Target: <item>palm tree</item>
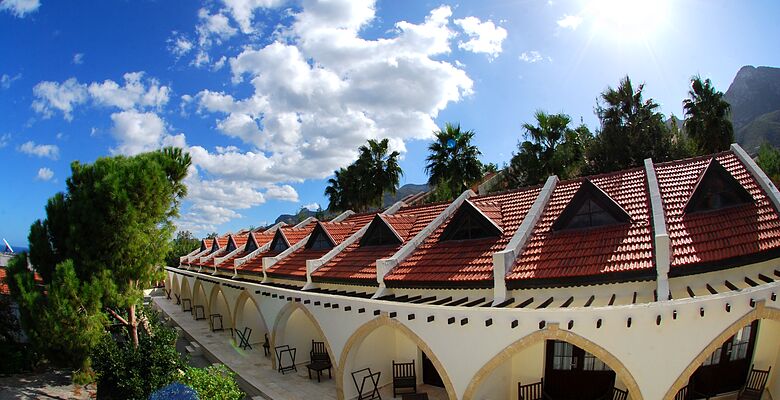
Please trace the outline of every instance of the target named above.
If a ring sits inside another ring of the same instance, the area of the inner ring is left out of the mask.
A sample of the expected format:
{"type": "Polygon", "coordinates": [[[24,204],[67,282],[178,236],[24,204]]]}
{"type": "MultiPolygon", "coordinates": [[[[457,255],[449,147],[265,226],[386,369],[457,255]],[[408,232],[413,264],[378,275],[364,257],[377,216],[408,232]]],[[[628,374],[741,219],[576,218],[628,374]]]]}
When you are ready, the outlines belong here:
{"type": "Polygon", "coordinates": [[[363,212],[371,207],[382,207],[384,193],[395,193],[403,173],[398,161],[400,153],[396,151],[389,153],[389,142],[387,138],[380,141],[369,140],[367,144],[360,147],[358,159],[346,168],[342,168],[334,172],[334,177],[328,180],[329,185],[325,188],[325,194],[329,199],[329,205],[328,209],[332,211],[352,209],[363,212]]]}
{"type": "Polygon", "coordinates": [[[461,131],[460,125],[455,126],[447,122],[444,129],[434,132],[436,137],[434,142],[428,146],[430,153],[426,160],[427,162],[425,170],[429,177],[429,184],[434,185],[444,184],[449,186],[450,192],[453,196],[457,196],[482,177],[481,170],[482,165],[478,158],[481,154],[477,147],[471,143],[475,131],[461,131]]]}
{"type": "Polygon", "coordinates": [[[691,78],[691,88],[689,92],[689,98],[683,101],[684,111],[687,118],[684,124],[685,129],[690,138],[693,139],[699,151],[703,154],[707,154],[727,150],[734,139],[733,127],[729,118],[730,104],[725,101],[723,92],[716,91],[709,78],[703,81],[698,75],[691,78]]]}
{"type": "Polygon", "coordinates": [[[561,179],[568,179],[577,175],[584,162],[584,143],[590,136],[590,132],[584,125],[575,130],[570,127],[571,119],[567,114],[548,114],[542,111],[537,111],[535,115],[536,125],[526,123],[522,126],[528,134],[531,140],[518,144],[519,152],[513,156],[511,162],[513,179],[521,186],[533,185],[543,182],[549,175],[556,175],[561,179]]]}

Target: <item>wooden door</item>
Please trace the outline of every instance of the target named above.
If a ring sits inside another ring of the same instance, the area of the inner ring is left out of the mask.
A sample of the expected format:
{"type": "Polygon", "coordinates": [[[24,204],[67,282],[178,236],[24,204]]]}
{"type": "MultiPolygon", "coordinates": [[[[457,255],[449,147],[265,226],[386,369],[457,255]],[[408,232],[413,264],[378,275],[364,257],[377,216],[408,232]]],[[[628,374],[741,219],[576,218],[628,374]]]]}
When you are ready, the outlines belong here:
{"type": "Polygon", "coordinates": [[[434,365],[424,352],[422,352],[422,373],[423,383],[434,386],[443,388],[444,384],[439,374],[434,365]]]}
{"type": "Polygon", "coordinates": [[[741,329],[710,355],[691,377],[689,385],[697,392],[707,395],[714,395],[739,390],[744,384],[748,374],[753,354],[758,327],[758,320],[741,329]]]}
{"type": "Polygon", "coordinates": [[[606,364],[591,354],[567,342],[548,340],[546,344],[545,383],[544,381],[545,391],[555,400],[593,400],[601,398],[614,386],[615,374],[606,364]]]}

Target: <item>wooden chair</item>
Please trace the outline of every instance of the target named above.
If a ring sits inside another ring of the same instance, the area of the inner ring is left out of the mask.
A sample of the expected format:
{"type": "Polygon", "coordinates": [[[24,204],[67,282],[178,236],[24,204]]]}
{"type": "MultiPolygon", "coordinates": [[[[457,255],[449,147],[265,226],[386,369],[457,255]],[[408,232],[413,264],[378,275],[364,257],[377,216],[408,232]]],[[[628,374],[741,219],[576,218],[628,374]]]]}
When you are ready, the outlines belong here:
{"type": "Polygon", "coordinates": [[[240,340],[239,347],[242,349],[252,349],[252,347],[249,341],[250,337],[251,337],[252,329],[248,327],[245,327],[243,331],[243,332],[237,329],[235,331],[240,340]]]}
{"type": "Polygon", "coordinates": [[[707,395],[697,391],[690,382],[689,384],[680,389],[676,395],[675,394],[674,400],[690,400],[694,399],[701,400],[708,400],[713,396],[707,395]]]}
{"type": "Polygon", "coordinates": [[[543,378],[538,382],[524,385],[520,382],[518,382],[518,400],[551,400],[550,396],[544,391],[544,387],[543,378]]]}
{"type": "Polygon", "coordinates": [[[277,359],[278,372],[286,375],[286,372],[295,371],[297,372],[297,367],[295,361],[297,349],[293,348],[288,345],[275,346],[276,359],[277,359]]]}
{"type": "Polygon", "coordinates": [[[689,385],[686,385],[678,391],[674,398],[674,400],[687,400],[689,385]]]}
{"type": "Polygon", "coordinates": [[[623,390],[613,387],[608,394],[606,398],[606,400],[627,400],[628,398],[628,392],[627,390],[623,390]]]}
{"type": "Polygon", "coordinates": [[[752,366],[744,385],[737,395],[737,400],[760,400],[762,396],[766,386],[769,374],[771,370],[771,366],[766,370],[758,370],[752,366]]]}
{"type": "Polygon", "coordinates": [[[417,386],[415,366],[414,361],[407,363],[396,363],[393,359],[393,396],[396,397],[400,391],[406,391],[411,390],[411,393],[417,393],[417,386]]]}
{"type": "Polygon", "coordinates": [[[321,381],[322,372],[327,369],[329,373],[329,378],[332,378],[332,364],[328,353],[323,342],[317,342],[312,339],[312,349],[310,352],[310,361],[307,367],[310,380],[311,378],[311,373],[313,369],[317,374],[318,383],[321,381]]]}
{"type": "Polygon", "coordinates": [[[265,333],[264,336],[264,341],[263,346],[264,354],[266,357],[270,356],[270,343],[268,335],[268,333],[265,333]]]}
{"type": "Polygon", "coordinates": [[[372,372],[370,368],[365,368],[352,372],[352,377],[354,385],[358,392],[358,400],[368,400],[381,399],[378,387],[381,371],[372,372]],[[361,383],[357,383],[359,379],[361,383]],[[368,393],[365,389],[369,389],[368,393]],[[368,388],[366,385],[368,382],[368,388]]]}

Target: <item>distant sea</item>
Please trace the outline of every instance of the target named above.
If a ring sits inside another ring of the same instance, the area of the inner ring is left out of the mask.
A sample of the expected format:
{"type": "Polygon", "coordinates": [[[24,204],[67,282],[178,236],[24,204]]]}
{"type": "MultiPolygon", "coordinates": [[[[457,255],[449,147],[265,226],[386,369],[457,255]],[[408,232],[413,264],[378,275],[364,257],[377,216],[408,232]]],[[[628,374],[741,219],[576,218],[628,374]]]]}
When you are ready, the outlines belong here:
{"type": "MultiPolygon", "coordinates": [[[[18,246],[11,244],[15,253],[20,253],[29,251],[27,247],[19,246],[18,246]]],[[[0,241],[0,245],[2,242],[3,241],[0,241]]],[[[2,250],[0,247],[0,251],[2,250]]]]}

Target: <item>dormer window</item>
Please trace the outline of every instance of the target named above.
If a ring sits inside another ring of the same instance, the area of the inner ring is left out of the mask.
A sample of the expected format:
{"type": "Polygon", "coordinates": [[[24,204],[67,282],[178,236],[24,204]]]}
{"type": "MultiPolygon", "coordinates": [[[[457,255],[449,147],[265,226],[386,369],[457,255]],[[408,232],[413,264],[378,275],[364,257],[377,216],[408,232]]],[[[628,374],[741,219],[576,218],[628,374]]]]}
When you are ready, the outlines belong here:
{"type": "Polygon", "coordinates": [[[580,187],[571,200],[561,213],[557,220],[552,224],[552,229],[557,231],[594,228],[630,222],[630,217],[626,211],[604,192],[589,180],[584,180],[580,187]]]}
{"type": "Polygon", "coordinates": [[[498,225],[474,205],[470,201],[465,201],[458,209],[441,235],[441,241],[454,240],[464,240],[477,239],[501,236],[502,230],[498,225]]]}
{"type": "Polygon", "coordinates": [[[255,240],[254,235],[250,233],[247,242],[245,246],[244,251],[248,253],[258,249],[258,246],[255,240]]]}
{"type": "Polygon", "coordinates": [[[214,238],[213,241],[212,247],[210,253],[213,253],[219,251],[220,247],[217,238],[214,238]]]}
{"type": "Polygon", "coordinates": [[[335,244],[333,242],[322,225],[318,223],[311,235],[305,247],[312,250],[322,250],[329,249],[333,248],[335,244]]]}
{"type": "Polygon", "coordinates": [[[202,240],[201,243],[200,252],[202,252],[208,249],[207,245],[206,244],[205,240],[202,240]]]}
{"type": "Polygon", "coordinates": [[[360,241],[360,246],[398,245],[402,244],[402,240],[398,235],[388,224],[384,219],[377,214],[365,234],[360,241]]]}
{"type": "Polygon", "coordinates": [[[713,211],[725,208],[753,202],[753,198],[747,190],[718,162],[713,158],[700,177],[691,196],[687,202],[684,210],[686,214],[700,212],[713,211]]]}
{"type": "Polygon", "coordinates": [[[236,250],[237,248],[233,237],[232,234],[229,238],[227,245],[226,252],[229,253],[236,250]]]}
{"type": "Polygon", "coordinates": [[[290,248],[281,231],[282,230],[278,230],[275,235],[270,247],[272,251],[278,252],[282,252],[288,248],[290,248]]]}

